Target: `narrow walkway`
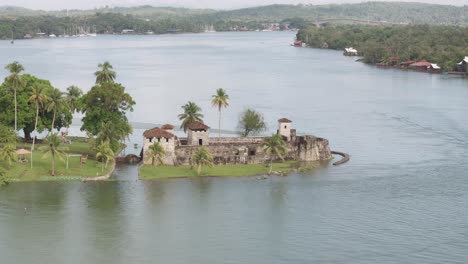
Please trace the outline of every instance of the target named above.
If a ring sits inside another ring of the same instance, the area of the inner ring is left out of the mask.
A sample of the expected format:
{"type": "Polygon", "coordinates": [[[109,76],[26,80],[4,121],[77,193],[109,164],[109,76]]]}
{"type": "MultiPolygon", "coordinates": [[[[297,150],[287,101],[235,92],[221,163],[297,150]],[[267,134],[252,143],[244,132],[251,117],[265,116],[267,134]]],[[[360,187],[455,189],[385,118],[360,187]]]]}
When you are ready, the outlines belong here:
{"type": "Polygon", "coordinates": [[[350,155],[346,153],[342,152],[335,151],[331,151],[332,154],[334,155],[338,155],[344,157],[341,160],[334,163],[332,164],[335,166],[341,165],[348,162],[350,159],[350,155]]]}

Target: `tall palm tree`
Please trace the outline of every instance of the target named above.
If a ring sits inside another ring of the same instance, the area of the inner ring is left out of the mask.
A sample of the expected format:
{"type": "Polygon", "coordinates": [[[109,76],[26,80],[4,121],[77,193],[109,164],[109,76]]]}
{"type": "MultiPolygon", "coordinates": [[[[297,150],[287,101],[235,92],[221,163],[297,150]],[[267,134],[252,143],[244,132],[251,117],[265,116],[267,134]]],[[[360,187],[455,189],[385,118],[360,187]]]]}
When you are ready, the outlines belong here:
{"type": "Polygon", "coordinates": [[[16,147],[12,144],[7,144],[1,149],[0,154],[0,159],[1,159],[7,162],[10,169],[12,162],[16,162],[17,160],[16,147]]]}
{"type": "Polygon", "coordinates": [[[185,133],[189,124],[196,121],[200,121],[201,122],[203,118],[203,114],[200,113],[202,110],[198,105],[193,102],[189,102],[183,106],[181,107],[184,111],[183,113],[178,115],[179,120],[183,121],[182,122],[180,128],[184,130],[185,133]]]}
{"type": "Polygon", "coordinates": [[[219,122],[218,133],[218,137],[220,137],[221,123],[221,111],[223,107],[226,108],[229,106],[229,96],[224,89],[220,88],[218,90],[217,88],[216,94],[212,96],[212,104],[213,106],[218,108],[219,114],[219,122]]]}
{"type": "Polygon", "coordinates": [[[192,161],[197,165],[196,170],[198,176],[200,176],[202,172],[203,166],[213,167],[213,157],[209,150],[208,149],[204,147],[200,147],[193,153],[192,157],[192,161]]]}
{"type": "MultiPolygon", "coordinates": [[[[39,111],[49,99],[47,95],[46,94],[46,89],[43,85],[35,84],[32,88],[32,90],[30,94],[29,102],[31,102],[35,104],[36,108],[36,114],[34,130],[35,132],[37,129],[39,111]]],[[[33,162],[32,158],[33,158],[32,152],[34,151],[35,143],[35,138],[37,137],[33,137],[33,141],[31,149],[31,169],[33,166],[33,162]]]]}
{"type": "Polygon", "coordinates": [[[58,88],[54,88],[50,90],[49,94],[49,98],[47,107],[47,111],[49,112],[53,112],[53,116],[52,123],[50,131],[51,132],[53,131],[55,124],[56,116],[57,112],[65,110],[69,107],[65,99],[63,91],[62,93],[58,88]]]}
{"type": "Polygon", "coordinates": [[[287,152],[287,148],[286,143],[283,139],[281,135],[277,134],[274,134],[263,142],[262,143],[263,150],[270,156],[270,169],[269,173],[270,175],[272,171],[272,167],[273,159],[275,158],[279,158],[283,160],[287,152]]]}
{"type": "Polygon", "coordinates": [[[101,84],[107,82],[114,82],[114,81],[116,77],[116,73],[117,72],[113,71],[113,67],[110,63],[106,61],[107,62],[101,63],[97,66],[101,69],[95,72],[96,80],[96,84],[101,84]]]}
{"type": "Polygon", "coordinates": [[[110,145],[109,141],[101,141],[97,147],[96,158],[97,159],[101,159],[102,161],[102,172],[104,172],[104,162],[107,169],[108,162],[114,159],[115,154],[114,153],[110,147],[110,145]]]}
{"type": "Polygon", "coordinates": [[[20,74],[23,70],[24,72],[24,67],[19,63],[15,61],[7,65],[6,65],[5,69],[9,70],[10,74],[6,79],[9,84],[14,92],[15,118],[15,122],[14,127],[16,133],[17,130],[17,93],[19,89],[23,86],[25,82],[20,74]]]}
{"type": "Polygon", "coordinates": [[[83,94],[82,90],[76,86],[71,86],[67,88],[66,96],[66,100],[68,103],[71,111],[74,113],[79,110],[79,108],[77,104],[79,99],[83,94]]]}
{"type": "Polygon", "coordinates": [[[149,157],[147,158],[152,160],[152,165],[154,166],[157,164],[163,164],[163,157],[164,157],[166,153],[163,147],[160,143],[156,142],[156,143],[150,146],[147,155],[149,157]]]}
{"type": "Polygon", "coordinates": [[[61,147],[61,139],[58,135],[57,133],[52,133],[46,138],[47,145],[45,146],[40,147],[40,150],[44,152],[43,159],[50,157],[52,158],[52,168],[51,175],[55,177],[55,158],[58,157],[61,161],[65,155],[65,151],[69,150],[68,149],[67,147],[61,147]]]}

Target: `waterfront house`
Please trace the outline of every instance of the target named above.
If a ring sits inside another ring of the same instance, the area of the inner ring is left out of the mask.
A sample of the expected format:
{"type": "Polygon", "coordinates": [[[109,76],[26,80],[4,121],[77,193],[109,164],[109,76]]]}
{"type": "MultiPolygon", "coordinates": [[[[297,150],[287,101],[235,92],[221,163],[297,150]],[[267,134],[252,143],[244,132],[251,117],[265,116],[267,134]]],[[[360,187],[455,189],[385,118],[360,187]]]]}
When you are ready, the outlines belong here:
{"type": "Polygon", "coordinates": [[[436,64],[432,64],[427,68],[428,72],[433,73],[439,73],[441,72],[441,68],[436,64]]]}
{"type": "Polygon", "coordinates": [[[425,60],[420,60],[422,61],[419,61],[409,65],[408,68],[409,68],[413,70],[420,71],[424,71],[424,72],[428,71],[428,70],[432,65],[431,63],[425,60]]]}
{"type": "Polygon", "coordinates": [[[358,56],[358,51],[352,47],[348,48],[345,48],[344,55],[347,56],[358,56]]]}
{"type": "Polygon", "coordinates": [[[401,62],[400,65],[401,68],[407,68],[412,64],[416,62],[417,61],[412,60],[408,60],[408,61],[401,62]]]}
{"type": "Polygon", "coordinates": [[[468,65],[468,56],[465,56],[465,57],[462,61],[457,64],[457,71],[462,72],[467,72],[468,70],[467,63],[468,65]]]}

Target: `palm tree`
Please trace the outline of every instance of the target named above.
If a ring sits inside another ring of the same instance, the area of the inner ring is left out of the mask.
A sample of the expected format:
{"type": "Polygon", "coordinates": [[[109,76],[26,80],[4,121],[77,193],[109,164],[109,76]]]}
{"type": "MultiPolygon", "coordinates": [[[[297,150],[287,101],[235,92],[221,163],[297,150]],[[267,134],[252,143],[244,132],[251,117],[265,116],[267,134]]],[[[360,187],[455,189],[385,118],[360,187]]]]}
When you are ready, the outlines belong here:
{"type": "Polygon", "coordinates": [[[197,166],[196,171],[198,176],[200,176],[202,171],[203,166],[213,167],[213,157],[212,155],[207,148],[203,147],[200,147],[194,152],[192,156],[192,160],[197,166]]]}
{"type": "Polygon", "coordinates": [[[114,153],[110,147],[110,145],[109,141],[101,141],[97,147],[96,159],[101,159],[102,161],[102,172],[104,172],[104,162],[105,164],[106,169],[109,161],[114,159],[115,154],[114,153]]]}
{"type": "Polygon", "coordinates": [[[71,86],[67,88],[66,96],[66,100],[68,103],[71,111],[74,113],[79,110],[79,108],[77,104],[78,102],[78,100],[83,94],[82,90],[76,86],[71,86]]]}
{"type": "Polygon", "coordinates": [[[53,112],[53,116],[52,123],[50,131],[51,132],[53,131],[55,124],[56,116],[57,112],[65,110],[69,107],[65,99],[63,91],[62,93],[58,88],[54,88],[50,90],[48,103],[47,107],[47,111],[49,112],[53,112]]]}
{"type": "Polygon", "coordinates": [[[269,174],[271,174],[272,170],[272,165],[274,157],[275,158],[279,158],[283,160],[287,152],[286,142],[283,140],[282,136],[278,134],[274,134],[269,138],[265,140],[262,144],[262,146],[265,152],[269,155],[270,155],[270,169],[269,174]]]}
{"type": "Polygon", "coordinates": [[[166,153],[163,147],[160,143],[156,142],[156,143],[150,146],[147,155],[149,157],[147,158],[152,160],[152,165],[154,166],[157,164],[163,164],[163,157],[164,157],[166,153]]]}
{"type": "Polygon", "coordinates": [[[6,144],[2,149],[0,153],[0,158],[5,161],[7,161],[9,168],[11,167],[13,161],[16,162],[17,160],[16,147],[12,144],[6,144]]]}
{"type": "Polygon", "coordinates": [[[7,82],[11,85],[11,87],[14,92],[15,115],[15,121],[14,128],[16,133],[17,129],[17,95],[18,89],[20,89],[24,84],[24,80],[20,74],[23,70],[24,72],[24,67],[19,63],[15,61],[7,65],[5,68],[6,69],[10,71],[10,75],[6,78],[7,82]]]}
{"type": "MultiPolygon", "coordinates": [[[[39,113],[39,109],[42,108],[49,98],[46,94],[46,90],[44,86],[37,84],[35,84],[32,88],[31,95],[29,99],[29,102],[31,102],[35,104],[36,108],[36,114],[34,130],[35,132],[37,129],[38,119],[39,113]]],[[[33,166],[33,162],[32,158],[33,158],[32,152],[34,151],[35,143],[35,137],[33,137],[33,141],[31,149],[31,169],[33,166]]]]}
{"type": "Polygon", "coordinates": [[[229,96],[225,91],[224,89],[220,88],[218,90],[217,88],[216,94],[212,96],[212,104],[213,106],[218,108],[219,114],[219,124],[218,137],[220,137],[221,123],[221,111],[223,107],[226,108],[229,106],[229,101],[228,103],[229,97],[229,96]]]}
{"type": "Polygon", "coordinates": [[[67,147],[61,147],[61,139],[58,135],[57,133],[52,133],[46,138],[47,145],[45,146],[40,147],[40,150],[44,152],[43,159],[50,157],[52,158],[52,170],[51,175],[55,177],[55,158],[57,157],[61,160],[63,160],[63,157],[68,149],[67,147]]]}
{"type": "Polygon", "coordinates": [[[178,119],[182,121],[181,126],[180,128],[184,130],[185,133],[189,124],[196,121],[200,121],[201,122],[203,118],[203,114],[200,113],[202,110],[199,106],[194,103],[189,101],[188,103],[181,107],[184,111],[183,113],[178,115],[178,119]]]}
{"type": "Polygon", "coordinates": [[[116,72],[112,70],[114,68],[113,67],[110,63],[106,61],[107,62],[101,63],[97,66],[102,69],[95,72],[96,80],[96,84],[101,84],[107,82],[114,82],[114,80],[116,77],[116,72]]]}

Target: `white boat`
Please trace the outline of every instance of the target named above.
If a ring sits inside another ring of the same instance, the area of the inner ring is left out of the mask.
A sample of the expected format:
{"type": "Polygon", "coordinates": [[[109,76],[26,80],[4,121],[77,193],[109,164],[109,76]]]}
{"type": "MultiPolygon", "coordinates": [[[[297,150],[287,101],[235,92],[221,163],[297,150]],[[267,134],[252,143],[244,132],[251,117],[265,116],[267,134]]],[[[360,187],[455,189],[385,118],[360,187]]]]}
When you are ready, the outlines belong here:
{"type": "Polygon", "coordinates": [[[54,34],[51,34],[50,33],[49,38],[55,38],[58,37],[54,34]]]}
{"type": "Polygon", "coordinates": [[[98,36],[97,35],[96,33],[88,33],[87,36],[94,37],[98,36]]]}

